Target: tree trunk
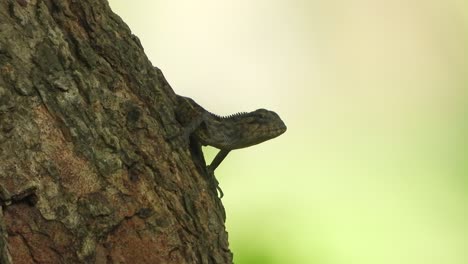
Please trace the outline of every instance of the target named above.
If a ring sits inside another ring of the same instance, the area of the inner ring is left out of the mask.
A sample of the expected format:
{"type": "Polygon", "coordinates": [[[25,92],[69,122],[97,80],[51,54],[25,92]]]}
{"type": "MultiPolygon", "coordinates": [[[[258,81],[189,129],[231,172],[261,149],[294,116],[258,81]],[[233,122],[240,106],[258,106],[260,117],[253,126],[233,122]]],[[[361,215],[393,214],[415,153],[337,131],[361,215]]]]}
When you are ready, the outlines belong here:
{"type": "Polygon", "coordinates": [[[232,263],[232,255],[228,247],[224,210],[214,186],[204,170],[205,162],[200,148],[196,143],[189,146],[177,138],[169,139],[181,129],[174,116],[175,94],[162,75],[148,60],[139,41],[120,18],[111,11],[106,0],[1,0],[0,5],[0,184],[4,191],[0,213],[0,263],[232,263]]]}

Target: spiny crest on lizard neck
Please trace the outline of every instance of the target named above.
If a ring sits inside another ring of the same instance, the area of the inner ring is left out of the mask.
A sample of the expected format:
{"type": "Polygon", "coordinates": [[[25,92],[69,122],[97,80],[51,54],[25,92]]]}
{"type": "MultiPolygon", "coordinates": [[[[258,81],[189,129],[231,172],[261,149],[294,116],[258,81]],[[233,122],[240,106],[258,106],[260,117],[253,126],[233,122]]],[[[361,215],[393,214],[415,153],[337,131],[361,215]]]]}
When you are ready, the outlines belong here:
{"type": "Polygon", "coordinates": [[[211,115],[219,119],[230,119],[234,120],[236,118],[241,118],[246,115],[250,113],[246,112],[240,112],[224,116],[218,115],[211,112],[210,113],[211,115]]]}

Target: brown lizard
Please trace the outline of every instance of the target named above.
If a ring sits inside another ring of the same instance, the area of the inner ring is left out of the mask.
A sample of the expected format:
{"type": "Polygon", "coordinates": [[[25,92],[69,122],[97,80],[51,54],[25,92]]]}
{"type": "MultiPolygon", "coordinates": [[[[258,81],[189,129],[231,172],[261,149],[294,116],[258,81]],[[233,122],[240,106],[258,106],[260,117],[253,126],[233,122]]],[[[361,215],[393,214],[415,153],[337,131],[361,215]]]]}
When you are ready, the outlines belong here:
{"type": "MultiPolygon", "coordinates": [[[[201,144],[212,146],[220,150],[206,170],[214,179],[214,171],[221,163],[231,150],[247,147],[258,144],[283,134],[286,130],[286,126],[279,116],[275,112],[264,109],[259,109],[255,111],[247,113],[239,113],[224,117],[216,115],[206,110],[189,97],[177,96],[176,117],[178,121],[184,128],[182,133],[184,138],[187,139],[191,136],[201,144]]],[[[217,188],[220,192],[220,197],[223,197],[223,192],[217,185],[217,188]]]]}

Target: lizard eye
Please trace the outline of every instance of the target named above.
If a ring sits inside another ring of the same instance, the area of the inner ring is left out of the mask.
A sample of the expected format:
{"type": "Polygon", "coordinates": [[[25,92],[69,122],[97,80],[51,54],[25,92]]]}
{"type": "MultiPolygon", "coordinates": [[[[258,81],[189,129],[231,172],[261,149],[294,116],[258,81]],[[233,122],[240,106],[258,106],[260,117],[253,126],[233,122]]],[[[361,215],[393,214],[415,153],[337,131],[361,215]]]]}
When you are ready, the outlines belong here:
{"type": "Polygon", "coordinates": [[[270,116],[269,111],[264,109],[259,109],[256,111],[256,115],[257,119],[262,120],[268,120],[270,116]]]}
{"type": "Polygon", "coordinates": [[[263,113],[260,113],[261,118],[266,119],[268,117],[267,113],[261,112],[263,113]]]}

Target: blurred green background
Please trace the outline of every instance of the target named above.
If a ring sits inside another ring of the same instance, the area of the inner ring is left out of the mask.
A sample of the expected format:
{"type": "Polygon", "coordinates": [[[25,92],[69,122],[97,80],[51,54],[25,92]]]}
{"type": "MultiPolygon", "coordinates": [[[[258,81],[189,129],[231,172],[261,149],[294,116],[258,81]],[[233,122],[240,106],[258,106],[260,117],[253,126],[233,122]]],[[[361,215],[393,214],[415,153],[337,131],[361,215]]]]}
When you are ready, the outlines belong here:
{"type": "MultiPolygon", "coordinates": [[[[323,264],[468,264],[468,88],[468,3],[463,0],[392,0],[200,0],[196,1],[168,0],[145,1],[110,0],[111,8],[120,15],[140,39],[151,61],[162,70],[176,92],[193,98],[212,112],[222,114],[266,108],[278,112],[288,126],[288,131],[278,138],[257,146],[232,152],[216,172],[226,196],[222,199],[227,211],[227,226],[236,264],[314,263],[323,264]]],[[[215,149],[205,149],[209,156],[214,157],[215,149]]]]}

